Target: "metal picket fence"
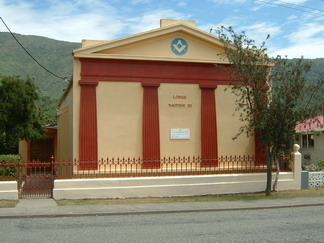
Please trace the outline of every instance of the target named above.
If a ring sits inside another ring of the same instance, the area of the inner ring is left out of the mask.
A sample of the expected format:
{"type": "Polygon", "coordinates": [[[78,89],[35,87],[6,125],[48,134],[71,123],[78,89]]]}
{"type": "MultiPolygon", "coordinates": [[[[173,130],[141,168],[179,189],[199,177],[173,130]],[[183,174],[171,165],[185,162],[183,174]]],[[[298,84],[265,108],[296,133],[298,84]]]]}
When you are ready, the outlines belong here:
{"type": "MultiPolygon", "coordinates": [[[[50,162],[32,161],[4,162],[0,162],[0,180],[17,180],[19,193],[19,198],[40,197],[52,197],[53,193],[53,183],[55,179],[105,178],[128,177],[149,177],[172,176],[204,175],[223,174],[252,173],[262,173],[266,172],[266,164],[256,160],[254,156],[222,156],[215,159],[205,159],[198,157],[166,157],[159,160],[144,160],[140,158],[108,158],[95,161],[63,160],[65,161],[55,160],[53,156],[50,162]]],[[[291,156],[286,156],[281,159],[280,166],[280,171],[291,171],[291,156]]],[[[275,171],[275,164],[272,169],[275,171]]]]}

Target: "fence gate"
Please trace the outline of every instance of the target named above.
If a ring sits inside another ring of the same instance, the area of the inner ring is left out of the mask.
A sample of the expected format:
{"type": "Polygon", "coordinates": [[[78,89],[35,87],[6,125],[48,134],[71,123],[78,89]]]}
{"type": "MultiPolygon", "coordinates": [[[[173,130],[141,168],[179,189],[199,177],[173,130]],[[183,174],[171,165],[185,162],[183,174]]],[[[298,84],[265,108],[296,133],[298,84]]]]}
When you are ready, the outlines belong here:
{"type": "Polygon", "coordinates": [[[53,161],[51,162],[25,162],[20,165],[19,172],[19,178],[18,182],[19,188],[19,198],[52,198],[53,196],[54,165],[53,161]]]}

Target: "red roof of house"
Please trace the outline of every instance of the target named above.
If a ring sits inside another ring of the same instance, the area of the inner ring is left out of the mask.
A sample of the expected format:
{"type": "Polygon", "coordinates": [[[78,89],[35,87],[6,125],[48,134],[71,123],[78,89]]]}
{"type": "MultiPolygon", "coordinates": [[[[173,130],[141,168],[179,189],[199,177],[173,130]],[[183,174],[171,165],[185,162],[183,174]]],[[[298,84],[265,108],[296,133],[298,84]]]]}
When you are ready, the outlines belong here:
{"type": "Polygon", "coordinates": [[[298,133],[298,131],[315,130],[323,130],[324,128],[324,115],[320,115],[320,116],[315,117],[307,120],[303,122],[296,125],[295,129],[298,133]]]}

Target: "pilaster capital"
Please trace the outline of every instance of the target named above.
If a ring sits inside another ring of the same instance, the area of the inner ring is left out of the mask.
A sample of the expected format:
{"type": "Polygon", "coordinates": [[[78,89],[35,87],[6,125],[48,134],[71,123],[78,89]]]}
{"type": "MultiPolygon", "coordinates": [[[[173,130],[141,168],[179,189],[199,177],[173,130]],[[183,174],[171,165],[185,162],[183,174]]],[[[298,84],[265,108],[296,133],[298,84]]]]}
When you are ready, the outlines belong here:
{"type": "Polygon", "coordinates": [[[217,88],[217,84],[215,82],[209,81],[203,81],[202,83],[201,81],[199,85],[200,89],[215,89],[217,88]]]}
{"type": "Polygon", "coordinates": [[[150,81],[142,81],[141,83],[143,88],[144,87],[159,87],[160,86],[160,82],[158,81],[152,81],[154,82],[150,81]]]}
{"type": "Polygon", "coordinates": [[[98,84],[98,80],[90,79],[83,79],[79,80],[79,85],[82,86],[97,86],[98,84]]]}

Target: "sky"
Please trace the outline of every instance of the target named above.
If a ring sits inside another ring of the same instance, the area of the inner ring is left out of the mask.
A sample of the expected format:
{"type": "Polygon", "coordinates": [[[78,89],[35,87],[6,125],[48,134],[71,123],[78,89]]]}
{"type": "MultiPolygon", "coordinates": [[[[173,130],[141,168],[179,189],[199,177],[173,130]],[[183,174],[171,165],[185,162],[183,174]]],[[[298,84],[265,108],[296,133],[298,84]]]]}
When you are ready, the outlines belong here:
{"type": "MultiPolygon", "coordinates": [[[[79,42],[83,39],[104,40],[111,40],[153,29],[159,28],[160,19],[176,19],[195,20],[199,29],[207,32],[220,26],[232,26],[237,33],[244,31],[249,38],[254,39],[259,46],[266,38],[269,33],[271,38],[267,40],[268,53],[272,56],[281,55],[290,58],[297,58],[303,56],[307,58],[324,58],[324,0],[183,0],[0,0],[0,15],[12,32],[27,35],[36,35],[64,41],[79,42]]],[[[6,28],[0,21],[0,32],[7,32],[6,28]]]]}

